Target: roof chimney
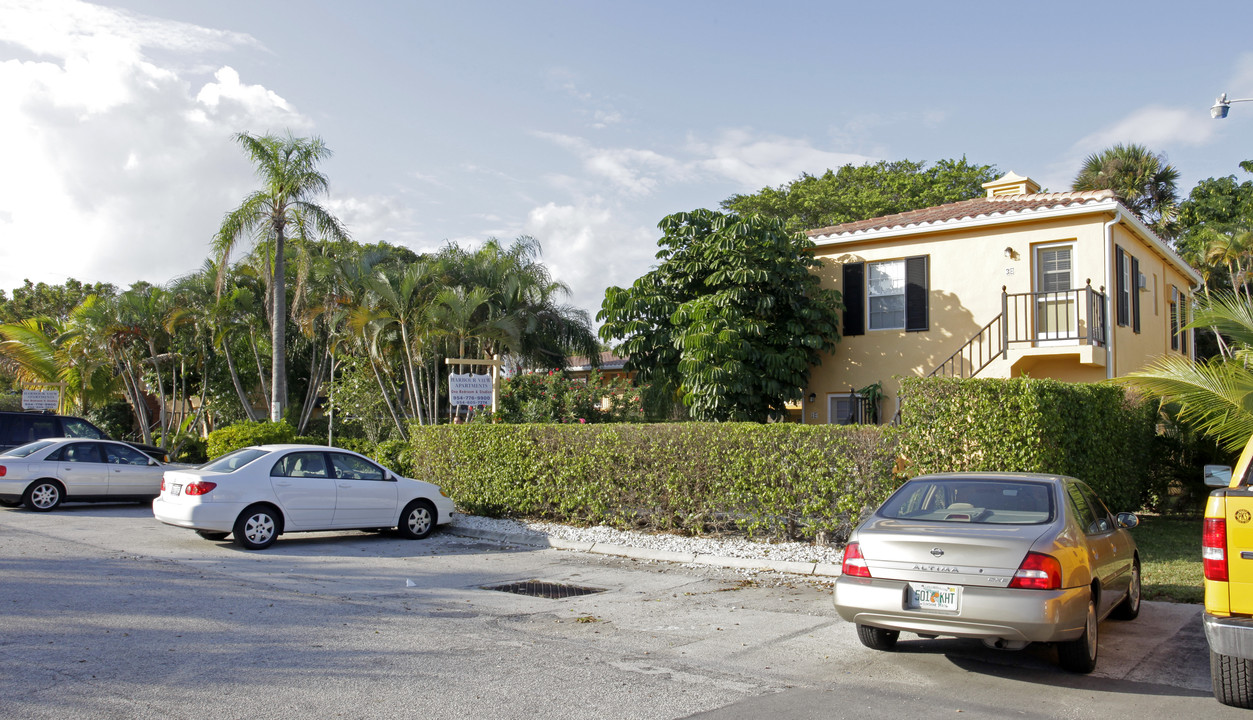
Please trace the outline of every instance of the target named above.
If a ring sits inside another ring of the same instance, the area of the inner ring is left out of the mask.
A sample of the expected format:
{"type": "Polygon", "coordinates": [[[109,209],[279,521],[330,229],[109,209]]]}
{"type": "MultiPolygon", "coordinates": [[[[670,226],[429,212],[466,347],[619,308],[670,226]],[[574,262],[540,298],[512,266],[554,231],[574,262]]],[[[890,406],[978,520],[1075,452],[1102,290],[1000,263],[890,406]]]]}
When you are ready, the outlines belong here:
{"type": "Polygon", "coordinates": [[[988,198],[1011,195],[1034,194],[1040,191],[1040,185],[1028,177],[1020,176],[1011,171],[999,178],[984,184],[981,186],[986,189],[988,198]]]}

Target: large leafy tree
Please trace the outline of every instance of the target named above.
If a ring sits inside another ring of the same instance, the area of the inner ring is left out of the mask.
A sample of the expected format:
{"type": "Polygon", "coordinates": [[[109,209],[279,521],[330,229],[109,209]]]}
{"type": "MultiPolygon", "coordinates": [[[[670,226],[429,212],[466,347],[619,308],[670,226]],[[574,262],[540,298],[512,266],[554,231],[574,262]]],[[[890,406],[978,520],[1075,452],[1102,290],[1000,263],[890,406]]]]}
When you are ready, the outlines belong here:
{"type": "Polygon", "coordinates": [[[838,339],[837,314],[842,305],[837,291],[822,288],[812,269],[820,263],[806,251],[813,246],[803,234],[786,231],[782,220],[756,215],[740,216],[701,209],[668,216],[660,222],[659,265],[628,288],[609,287],[598,318],[602,323],[601,338],[618,344],[618,351],[629,357],[628,366],[656,393],[678,393],[694,418],[702,420],[764,421],[783,411],[786,401],[800,398],[801,389],[807,384],[809,369],[820,361],[818,353],[832,350],[838,339]]]}
{"type": "Polygon", "coordinates": [[[808,174],[775,188],[767,187],[754,194],[732,196],[721,203],[722,209],[743,215],[757,213],[782,220],[788,231],[811,229],[907,211],[979,197],[985,193],[981,185],[996,178],[999,173],[994,166],[971,164],[964,158],[941,160],[928,167],[926,163],[907,160],[889,162],[885,161],[857,166],[849,164],[818,176],[808,174]]]}
{"type": "Polygon", "coordinates": [[[1178,213],[1178,170],[1161,155],[1154,153],[1146,147],[1138,144],[1117,144],[1086,158],[1072,184],[1073,189],[1079,191],[1108,189],[1113,191],[1127,206],[1160,235],[1168,238],[1174,235],[1173,223],[1178,213]]]}
{"type": "Polygon", "coordinates": [[[271,420],[280,420],[287,403],[286,311],[286,243],[289,238],[305,238],[315,235],[335,241],[347,241],[348,233],[338,219],[315,201],[328,190],[328,179],[317,166],[331,154],[320,138],[262,136],[240,133],[234,136],[253,163],[262,188],[248,195],[240,206],[227,214],[213,242],[213,249],[219,254],[219,266],[225,270],[229,256],[242,237],[249,236],[258,244],[268,245],[272,251],[272,263],[268,274],[271,279],[270,325],[272,342],[271,375],[271,420]]]}

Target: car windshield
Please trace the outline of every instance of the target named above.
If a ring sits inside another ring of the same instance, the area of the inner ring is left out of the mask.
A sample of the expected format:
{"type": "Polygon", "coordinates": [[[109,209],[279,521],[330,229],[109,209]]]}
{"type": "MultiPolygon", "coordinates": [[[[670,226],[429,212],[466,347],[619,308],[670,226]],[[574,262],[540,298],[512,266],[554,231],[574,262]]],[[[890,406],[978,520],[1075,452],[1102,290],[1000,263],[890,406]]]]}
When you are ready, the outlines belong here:
{"type": "Polygon", "coordinates": [[[881,507],[877,514],[883,517],[948,522],[999,524],[1037,524],[1049,522],[1054,518],[1053,491],[1048,483],[1026,481],[964,478],[959,477],[911,480],[895,492],[881,507]]]}
{"type": "Polygon", "coordinates": [[[256,448],[244,448],[224,455],[200,467],[201,470],[222,473],[230,473],[250,463],[258,458],[268,454],[268,451],[256,448]]]}
{"type": "Polygon", "coordinates": [[[1,453],[0,457],[26,457],[55,443],[55,441],[49,440],[42,440],[25,444],[1,453]]]}

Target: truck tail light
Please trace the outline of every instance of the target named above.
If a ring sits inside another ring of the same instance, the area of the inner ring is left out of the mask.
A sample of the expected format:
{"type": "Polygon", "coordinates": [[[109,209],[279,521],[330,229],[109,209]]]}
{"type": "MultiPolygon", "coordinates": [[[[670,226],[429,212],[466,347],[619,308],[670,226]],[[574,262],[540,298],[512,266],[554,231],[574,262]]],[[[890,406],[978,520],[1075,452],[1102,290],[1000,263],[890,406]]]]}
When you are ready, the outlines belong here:
{"type": "Polygon", "coordinates": [[[1015,573],[1009,585],[1012,588],[1051,590],[1060,589],[1062,583],[1060,562],[1056,558],[1042,553],[1028,552],[1026,556],[1015,573]]]}
{"type": "Polygon", "coordinates": [[[845,575],[859,577],[871,577],[868,566],[860,550],[859,543],[853,542],[846,546],[844,551],[841,572],[845,575]]]}
{"type": "Polygon", "coordinates": [[[205,481],[198,481],[186,485],[183,490],[184,495],[193,496],[198,496],[207,494],[216,487],[216,483],[205,481]]]}
{"type": "Polygon", "coordinates": [[[1203,524],[1202,553],[1204,577],[1208,580],[1225,582],[1229,580],[1228,567],[1226,559],[1226,547],[1227,543],[1225,518],[1205,518],[1203,524]]]}

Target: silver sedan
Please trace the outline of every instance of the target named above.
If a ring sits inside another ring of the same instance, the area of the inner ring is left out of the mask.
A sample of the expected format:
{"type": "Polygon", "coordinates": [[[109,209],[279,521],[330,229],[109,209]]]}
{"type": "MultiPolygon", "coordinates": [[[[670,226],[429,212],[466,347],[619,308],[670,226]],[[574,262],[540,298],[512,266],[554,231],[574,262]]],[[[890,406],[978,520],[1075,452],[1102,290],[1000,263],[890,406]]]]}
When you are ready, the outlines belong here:
{"type": "Polygon", "coordinates": [[[1140,559],[1129,529],[1139,523],[1132,513],[1113,515],[1085,483],[1070,477],[1020,473],[960,473],[921,476],[907,481],[851,535],[834,592],[834,604],[841,617],[856,624],[860,640],[871,649],[892,650],[902,630],[925,637],[948,636],[979,639],[992,648],[1019,649],[1032,642],[1056,643],[1061,667],[1084,674],[1096,668],[1099,621],[1110,616],[1133,620],[1140,608],[1140,559]]]}
{"type": "Polygon", "coordinates": [[[157,496],[166,466],[131,446],[120,442],[79,438],[50,438],[25,444],[0,454],[0,505],[13,507],[23,503],[28,509],[42,512],[52,510],[64,502],[125,501],[147,501],[157,496]]]}

